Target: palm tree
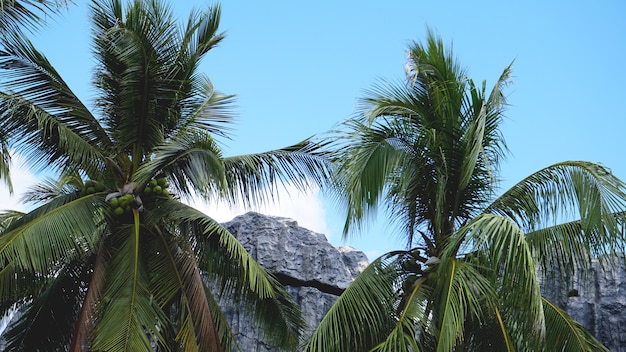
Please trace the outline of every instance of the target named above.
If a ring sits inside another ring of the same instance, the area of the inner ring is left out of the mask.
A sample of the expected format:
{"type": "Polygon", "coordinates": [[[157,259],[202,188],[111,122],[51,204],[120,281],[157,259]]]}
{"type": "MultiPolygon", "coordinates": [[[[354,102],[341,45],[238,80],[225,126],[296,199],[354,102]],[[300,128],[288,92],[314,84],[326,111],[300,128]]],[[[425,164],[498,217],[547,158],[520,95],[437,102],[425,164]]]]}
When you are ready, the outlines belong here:
{"type": "Polygon", "coordinates": [[[350,285],[331,308],[308,341],[306,351],[600,351],[607,349],[581,326],[541,294],[538,273],[565,280],[589,266],[592,258],[624,249],[623,212],[626,208],[625,185],[603,166],[583,161],[568,161],[549,166],[531,175],[497,197],[498,166],[508,150],[499,129],[506,105],[502,90],[509,81],[511,66],[506,68],[489,94],[469,78],[437,35],[430,30],[425,44],[413,43],[410,47],[406,82],[382,84],[367,92],[355,117],[348,120],[337,132],[338,183],[348,214],[343,235],[348,235],[361,228],[367,218],[382,206],[406,240],[406,250],[393,251],[378,258],[350,285]]]}
{"type": "Polygon", "coordinates": [[[325,157],[319,146],[310,140],[285,148],[257,154],[225,157],[216,138],[229,137],[233,97],[216,92],[207,77],[197,71],[201,59],[225,37],[219,32],[220,6],[213,6],[204,11],[193,11],[181,27],[174,18],[171,9],[157,1],[134,1],[124,7],[119,0],[102,0],[91,3],[93,50],[97,63],[93,83],[98,94],[92,111],[79,100],[44,56],[20,35],[8,33],[0,51],[0,134],[5,158],[10,149],[23,154],[32,165],[53,176],[32,189],[25,198],[34,204],[29,212],[4,212],[0,218],[0,306],[3,312],[20,305],[21,315],[5,332],[9,350],[30,351],[139,351],[154,350],[217,351],[237,349],[237,344],[217,302],[224,297],[249,310],[251,318],[262,326],[275,345],[290,348],[297,344],[303,323],[297,307],[274,277],[267,273],[225,228],[209,216],[184,203],[192,197],[250,204],[271,200],[276,188],[291,182],[303,190],[327,178],[325,157]]]}

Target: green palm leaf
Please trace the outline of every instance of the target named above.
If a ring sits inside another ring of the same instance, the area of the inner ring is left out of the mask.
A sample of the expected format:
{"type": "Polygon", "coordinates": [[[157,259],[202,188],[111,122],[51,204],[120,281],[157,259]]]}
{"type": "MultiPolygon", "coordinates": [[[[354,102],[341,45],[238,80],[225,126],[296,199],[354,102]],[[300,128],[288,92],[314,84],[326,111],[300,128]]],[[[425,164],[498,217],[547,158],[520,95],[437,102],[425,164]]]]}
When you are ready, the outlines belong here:
{"type": "Polygon", "coordinates": [[[157,252],[164,254],[147,258],[148,273],[158,273],[158,275],[150,275],[150,285],[157,301],[162,306],[168,305],[180,295],[177,313],[180,321],[179,328],[175,339],[188,350],[219,350],[219,337],[215,335],[216,331],[214,324],[213,314],[207,300],[204,283],[201,278],[197,263],[190,248],[180,248],[187,242],[174,240],[176,237],[163,232],[157,226],[151,231],[158,240],[155,244],[157,252]]]}
{"type": "Polygon", "coordinates": [[[349,215],[344,226],[344,236],[350,232],[354,223],[359,229],[365,215],[378,204],[381,194],[384,189],[387,176],[407,159],[406,155],[410,155],[410,145],[405,136],[409,135],[413,126],[404,124],[377,124],[373,126],[367,126],[355,119],[346,121],[345,125],[355,131],[347,136],[339,135],[335,142],[339,150],[345,150],[341,158],[342,162],[336,171],[337,185],[348,194],[346,205],[349,215]]]}
{"type": "Polygon", "coordinates": [[[546,320],[548,328],[546,332],[546,338],[544,351],[550,351],[559,350],[576,352],[577,351],[610,351],[597,340],[579,323],[551,302],[544,298],[542,299],[546,320]]]}
{"type": "Polygon", "coordinates": [[[159,171],[169,175],[175,188],[179,194],[188,198],[199,191],[208,194],[220,194],[225,189],[224,163],[221,150],[210,135],[206,133],[189,133],[171,139],[165,144],[154,149],[154,157],[140,167],[135,175],[135,183],[142,185],[147,184],[150,179],[156,177],[155,171],[159,171]]]}
{"type": "Polygon", "coordinates": [[[98,219],[97,214],[101,213],[101,206],[96,197],[90,196],[72,200],[70,195],[45,204],[25,215],[4,231],[0,237],[0,257],[6,263],[12,263],[17,267],[37,273],[51,272],[55,266],[83,256],[91,250],[99,240],[98,233],[100,229],[102,218],[98,219]]]}
{"type": "Polygon", "coordinates": [[[521,340],[527,341],[542,340],[545,330],[545,326],[538,278],[536,272],[535,260],[524,233],[508,218],[484,213],[462,229],[461,233],[467,231],[465,239],[475,248],[488,255],[488,264],[491,272],[490,277],[501,301],[504,320],[509,327],[509,334],[521,340]],[[509,325],[509,322],[515,322],[515,326],[509,325]]]}
{"type": "Polygon", "coordinates": [[[19,1],[13,0],[0,0],[0,31],[5,32],[14,32],[19,31],[24,27],[31,29],[39,29],[45,20],[41,16],[58,13],[63,7],[67,6],[68,1],[46,0],[23,0],[19,1]]]}
{"type": "Polygon", "coordinates": [[[22,196],[21,200],[26,203],[37,204],[42,204],[48,201],[52,201],[56,198],[73,193],[85,187],[84,186],[83,180],[77,172],[68,172],[64,175],[62,175],[59,179],[45,178],[41,182],[30,187],[22,196]]]}
{"type": "Polygon", "coordinates": [[[42,292],[50,281],[49,277],[17,268],[13,263],[9,263],[0,269],[0,311],[3,316],[16,310],[19,305],[30,302],[35,297],[42,292]]]}
{"type": "Polygon", "coordinates": [[[39,293],[32,301],[19,308],[20,314],[18,320],[9,327],[3,334],[7,342],[5,351],[48,351],[52,350],[61,351],[66,350],[67,342],[70,338],[73,327],[83,295],[84,283],[89,279],[91,266],[85,264],[81,262],[72,263],[56,274],[56,277],[48,279],[49,283],[44,291],[39,293]],[[78,287],[81,289],[67,290],[68,287],[78,287]]]}
{"type": "MultiPolygon", "coordinates": [[[[450,258],[438,263],[434,272],[435,276],[430,284],[434,286],[434,291],[427,301],[432,303],[434,309],[432,318],[428,318],[435,324],[431,329],[436,335],[436,350],[443,351],[461,349],[471,343],[471,337],[463,334],[469,329],[481,330],[492,313],[499,311],[500,301],[497,296],[497,289],[491,279],[471,264],[455,258],[450,258]],[[468,324],[476,324],[476,326],[468,326],[468,324]]],[[[507,327],[501,325],[495,336],[506,338],[509,332],[507,327]]]]}
{"type": "Polygon", "coordinates": [[[396,317],[389,313],[395,311],[395,292],[394,285],[399,275],[392,264],[384,257],[380,257],[372,262],[353,282],[336,301],[326,314],[310,338],[304,350],[308,352],[337,351],[365,351],[384,340],[389,332],[393,330],[396,325],[396,317]]]}
{"type": "Polygon", "coordinates": [[[519,222],[520,226],[529,232],[546,225],[550,225],[549,219],[555,218],[568,220],[584,218],[585,231],[591,231],[602,221],[608,226],[607,230],[612,230],[616,228],[617,224],[613,214],[624,207],[626,196],[626,185],[618,179],[606,168],[598,164],[582,161],[566,161],[549,166],[532,174],[501,195],[486,211],[502,213],[519,222]]]}
{"type": "Polygon", "coordinates": [[[229,138],[231,130],[229,125],[233,122],[234,114],[232,109],[235,96],[223,94],[216,91],[212,83],[209,78],[203,75],[200,75],[189,78],[196,94],[185,99],[185,105],[189,106],[183,109],[177,130],[168,137],[175,138],[190,133],[208,133],[212,135],[229,138]]]}
{"type": "Polygon", "coordinates": [[[528,241],[544,271],[557,270],[563,277],[572,276],[575,268],[584,269],[588,267],[591,257],[599,258],[608,253],[623,251],[625,240],[623,232],[623,210],[626,205],[625,185],[601,165],[580,161],[568,161],[549,166],[531,175],[518,183],[492,203],[486,211],[506,215],[513,219],[527,232],[528,241]],[[564,221],[560,224],[555,222],[554,217],[564,221]]]}
{"type": "MultiPolygon", "coordinates": [[[[404,351],[408,349],[412,351],[423,351],[422,346],[415,340],[419,337],[417,327],[419,323],[423,324],[429,320],[425,315],[426,310],[423,303],[426,302],[427,298],[423,288],[427,278],[421,277],[415,282],[408,298],[408,302],[402,309],[395,327],[389,334],[386,340],[373,348],[371,352],[381,352],[404,351]]],[[[423,327],[420,333],[423,335],[428,327],[423,327]]]]}
{"type": "Polygon", "coordinates": [[[149,283],[142,251],[140,247],[140,236],[142,236],[137,219],[138,215],[136,210],[134,210],[135,220],[133,225],[119,228],[115,240],[119,241],[117,252],[112,254],[109,271],[110,275],[107,286],[103,293],[103,301],[92,347],[95,350],[111,351],[152,350],[152,341],[160,345],[166,344],[161,327],[168,319],[152,298],[149,289],[149,283]]]}
{"type": "Polygon", "coordinates": [[[284,185],[289,184],[293,185],[299,190],[305,191],[311,188],[311,182],[321,187],[325,186],[325,180],[330,178],[329,172],[330,168],[324,147],[325,143],[319,143],[308,139],[291,146],[262,153],[227,157],[223,159],[225,171],[226,191],[222,198],[232,203],[243,201],[244,205],[259,204],[264,204],[276,195],[277,185],[284,185]]]}
{"type": "Polygon", "coordinates": [[[4,79],[1,85],[0,103],[3,120],[0,126],[0,131],[3,135],[10,132],[13,138],[17,137],[26,150],[30,151],[29,156],[34,165],[51,165],[60,168],[71,162],[81,165],[85,170],[91,173],[101,170],[103,157],[97,146],[108,142],[108,138],[96,120],[79,100],[44,56],[34,48],[30,42],[22,37],[14,35],[6,39],[0,51],[0,65],[4,79]]]}

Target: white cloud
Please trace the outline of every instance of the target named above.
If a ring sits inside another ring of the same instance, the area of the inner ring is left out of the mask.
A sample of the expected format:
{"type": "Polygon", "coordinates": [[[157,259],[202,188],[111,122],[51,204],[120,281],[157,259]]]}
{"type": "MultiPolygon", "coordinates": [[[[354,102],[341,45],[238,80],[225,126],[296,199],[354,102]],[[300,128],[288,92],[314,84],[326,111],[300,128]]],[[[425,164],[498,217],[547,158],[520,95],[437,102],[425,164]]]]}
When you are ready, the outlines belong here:
{"type": "Polygon", "coordinates": [[[331,235],[326,221],[326,214],[320,198],[320,193],[317,189],[308,193],[302,193],[292,186],[288,186],[287,189],[281,189],[277,196],[278,200],[265,206],[252,208],[234,207],[223,202],[208,204],[201,200],[195,200],[191,205],[202,211],[216,220],[220,222],[228,221],[238,215],[244,214],[249,211],[253,211],[268,215],[290,218],[297,221],[299,225],[315,232],[325,234],[328,239],[331,235]]]}
{"type": "MultiPolygon", "coordinates": [[[[332,236],[326,218],[326,212],[322,203],[320,192],[316,189],[306,193],[301,192],[291,185],[285,189],[281,188],[276,196],[277,200],[265,206],[252,208],[234,207],[223,202],[208,204],[198,199],[190,204],[220,222],[230,221],[236,216],[243,214],[249,211],[255,211],[263,214],[290,218],[297,221],[299,225],[313,231],[324,234],[330,241],[332,236]]],[[[7,210],[25,210],[25,205],[20,203],[20,199],[26,190],[37,182],[38,178],[29,170],[24,159],[18,155],[13,155],[11,174],[14,192],[11,196],[7,187],[0,180],[0,211],[7,210]]]]}
{"type": "Polygon", "coordinates": [[[19,201],[26,190],[37,182],[37,177],[29,170],[23,157],[18,154],[12,154],[11,173],[11,178],[14,191],[12,195],[2,179],[0,182],[0,211],[9,210],[14,210],[25,211],[25,205],[19,201]]]}

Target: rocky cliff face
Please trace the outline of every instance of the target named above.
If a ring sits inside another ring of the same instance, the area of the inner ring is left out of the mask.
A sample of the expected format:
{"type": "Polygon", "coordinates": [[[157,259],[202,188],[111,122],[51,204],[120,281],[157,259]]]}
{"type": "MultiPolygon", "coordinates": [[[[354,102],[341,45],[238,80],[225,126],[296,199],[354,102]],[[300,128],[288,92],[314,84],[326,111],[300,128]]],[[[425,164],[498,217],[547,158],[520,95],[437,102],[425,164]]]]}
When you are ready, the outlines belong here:
{"type": "Polygon", "coordinates": [[[574,278],[570,284],[553,282],[551,287],[544,285],[544,295],[562,308],[571,316],[584,326],[613,352],[626,352],[626,270],[625,265],[626,259],[623,255],[611,259],[613,263],[602,268],[598,261],[594,262],[591,268],[583,275],[581,280],[574,278]]]}
{"type": "MultiPolygon", "coordinates": [[[[335,248],[328,242],[323,234],[316,233],[301,227],[293,220],[285,218],[267,216],[256,213],[247,213],[224,224],[239,240],[246,249],[268,270],[291,284],[287,286],[287,290],[301,307],[309,328],[314,329],[341,292],[368,264],[365,254],[348,247],[335,248]]],[[[614,266],[602,268],[596,261],[582,281],[575,280],[568,285],[564,283],[556,283],[550,290],[544,284],[544,295],[557,304],[589,330],[613,352],[626,352],[626,272],[624,257],[614,258],[614,266]]],[[[250,324],[245,316],[234,309],[230,309],[226,312],[231,320],[231,325],[236,333],[243,351],[250,352],[263,352],[276,351],[265,343],[261,334],[250,324]]]]}
{"type": "MultiPolygon", "coordinates": [[[[251,212],[235,218],[224,225],[262,266],[275,275],[286,285],[287,290],[300,306],[309,329],[305,334],[310,333],[318,324],[339,295],[368,264],[366,254],[348,247],[333,247],[323,234],[313,232],[300,226],[294,220],[251,212]]],[[[262,352],[277,351],[264,342],[262,335],[251,323],[246,315],[232,307],[224,312],[230,320],[232,329],[236,332],[241,349],[247,352],[262,352]]]]}

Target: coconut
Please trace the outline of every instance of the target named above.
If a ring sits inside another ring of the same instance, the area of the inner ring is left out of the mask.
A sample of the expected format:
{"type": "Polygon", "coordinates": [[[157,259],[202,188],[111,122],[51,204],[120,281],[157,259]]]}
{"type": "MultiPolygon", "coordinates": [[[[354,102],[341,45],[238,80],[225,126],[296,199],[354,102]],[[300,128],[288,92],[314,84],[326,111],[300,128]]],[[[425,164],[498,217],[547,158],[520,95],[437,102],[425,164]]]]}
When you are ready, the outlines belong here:
{"type": "Polygon", "coordinates": [[[113,207],[115,208],[119,206],[119,198],[112,198],[109,200],[109,204],[113,207]]]}

